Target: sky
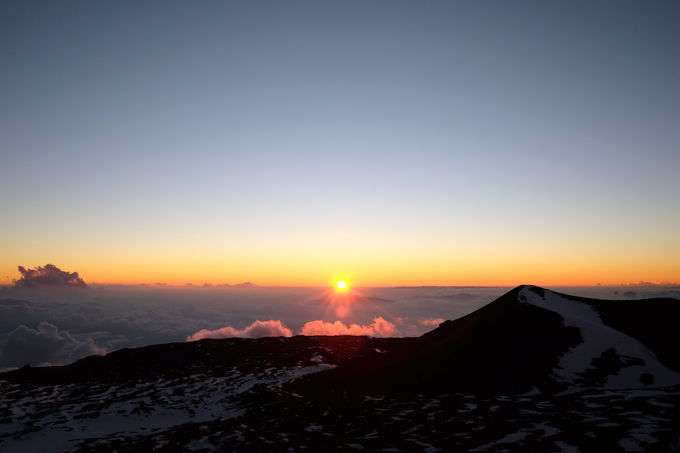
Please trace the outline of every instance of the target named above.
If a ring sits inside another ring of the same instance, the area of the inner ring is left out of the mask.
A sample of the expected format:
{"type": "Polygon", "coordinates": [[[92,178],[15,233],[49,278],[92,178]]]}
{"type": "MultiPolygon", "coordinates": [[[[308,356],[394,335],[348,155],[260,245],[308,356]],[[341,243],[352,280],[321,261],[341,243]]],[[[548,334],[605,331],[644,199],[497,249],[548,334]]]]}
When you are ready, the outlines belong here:
{"type": "Polygon", "coordinates": [[[364,286],[423,285],[587,285],[642,281],[677,281],[680,274],[680,26],[678,2],[437,2],[331,2],[7,1],[0,2],[0,284],[18,279],[17,266],[32,268],[51,263],[95,283],[236,283],[250,280],[261,285],[329,285],[339,277],[364,286]]]}

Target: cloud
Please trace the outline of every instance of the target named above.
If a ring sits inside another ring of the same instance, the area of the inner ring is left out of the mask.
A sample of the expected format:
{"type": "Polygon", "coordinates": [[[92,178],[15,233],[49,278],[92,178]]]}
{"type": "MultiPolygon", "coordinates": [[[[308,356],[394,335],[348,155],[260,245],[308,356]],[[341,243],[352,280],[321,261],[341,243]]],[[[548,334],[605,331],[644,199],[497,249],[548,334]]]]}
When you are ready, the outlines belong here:
{"type": "Polygon", "coordinates": [[[104,349],[97,346],[92,339],[81,341],[77,340],[66,331],[61,331],[54,325],[48,322],[41,322],[35,330],[22,324],[10,332],[0,355],[0,364],[5,367],[13,367],[26,365],[59,364],[69,363],[89,355],[107,353],[104,349]]]}
{"type": "Polygon", "coordinates": [[[353,297],[353,301],[356,302],[370,303],[377,304],[388,304],[396,302],[393,300],[377,297],[363,296],[365,295],[363,295],[358,294],[353,297]]]}
{"type": "MultiPolygon", "coordinates": [[[[362,335],[386,337],[395,335],[397,331],[395,325],[381,317],[376,317],[370,325],[361,325],[355,324],[347,325],[339,321],[333,323],[317,320],[305,323],[301,330],[301,335],[313,336],[318,335],[362,335]]],[[[187,341],[194,341],[206,338],[223,338],[238,337],[253,338],[283,336],[290,337],[293,333],[279,320],[261,321],[257,320],[244,329],[238,329],[228,326],[213,330],[203,329],[187,337],[187,341]]]]}
{"type": "Polygon", "coordinates": [[[445,291],[429,296],[433,299],[452,300],[461,300],[474,299],[480,297],[479,295],[468,292],[449,292],[445,291]]]}
{"type": "Polygon", "coordinates": [[[280,320],[275,320],[261,321],[257,320],[244,329],[238,329],[228,326],[213,330],[203,329],[187,337],[187,341],[194,341],[206,338],[212,338],[216,339],[220,338],[239,337],[251,338],[270,337],[276,337],[281,336],[288,337],[292,337],[292,331],[285,326],[280,320]]]}
{"type": "Polygon", "coordinates": [[[380,336],[385,337],[395,335],[397,326],[381,317],[376,317],[370,325],[363,325],[353,324],[347,325],[338,320],[333,323],[317,320],[308,322],[302,327],[301,334],[309,336],[322,335],[357,335],[380,336]]]}
{"type": "Polygon", "coordinates": [[[18,266],[18,270],[22,276],[20,279],[15,281],[14,288],[20,288],[57,287],[70,287],[87,288],[88,285],[79,276],[77,272],[68,272],[60,270],[57,266],[47,263],[44,267],[40,266],[34,269],[27,269],[22,266],[18,266]]]}
{"type": "Polygon", "coordinates": [[[422,325],[429,326],[438,326],[446,320],[442,318],[428,318],[426,319],[421,320],[422,325]]]}

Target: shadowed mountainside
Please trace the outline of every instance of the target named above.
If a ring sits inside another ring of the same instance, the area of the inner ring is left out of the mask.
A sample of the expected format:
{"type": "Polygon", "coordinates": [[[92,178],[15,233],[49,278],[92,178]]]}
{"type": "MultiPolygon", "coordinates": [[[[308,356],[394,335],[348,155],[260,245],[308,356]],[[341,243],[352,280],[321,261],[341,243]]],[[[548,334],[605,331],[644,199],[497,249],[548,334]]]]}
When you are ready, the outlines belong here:
{"type": "Polygon", "coordinates": [[[442,323],[438,328],[421,336],[400,354],[386,354],[378,358],[367,355],[359,355],[349,360],[345,365],[319,375],[311,375],[294,384],[297,389],[317,387],[325,393],[327,388],[342,391],[349,389],[367,391],[440,391],[445,388],[463,391],[514,393],[530,390],[534,386],[546,390],[558,390],[562,388],[550,375],[550,371],[557,365],[560,355],[580,342],[578,329],[564,326],[558,314],[519,302],[518,295],[522,287],[517,287],[491,303],[459,319],[442,323]]]}

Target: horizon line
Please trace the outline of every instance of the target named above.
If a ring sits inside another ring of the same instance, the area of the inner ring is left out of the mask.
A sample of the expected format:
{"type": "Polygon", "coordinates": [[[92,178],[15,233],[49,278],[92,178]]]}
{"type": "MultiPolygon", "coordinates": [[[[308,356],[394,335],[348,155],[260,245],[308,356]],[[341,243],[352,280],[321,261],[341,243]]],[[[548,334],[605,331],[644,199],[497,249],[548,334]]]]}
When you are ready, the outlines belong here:
{"type": "MultiPolygon", "coordinates": [[[[659,282],[639,281],[637,282],[602,283],[589,284],[581,283],[564,284],[566,283],[554,284],[547,283],[537,284],[530,283],[508,284],[499,283],[495,284],[413,284],[377,285],[352,285],[352,288],[379,289],[384,288],[436,288],[440,287],[457,288],[513,288],[524,285],[530,285],[542,287],[623,287],[655,287],[680,286],[680,282],[669,282],[663,281],[659,282]]],[[[333,285],[307,284],[259,284],[249,281],[238,283],[213,283],[209,282],[197,283],[189,282],[182,284],[178,283],[158,282],[150,283],[146,282],[132,283],[110,282],[95,282],[86,283],[90,286],[99,287],[109,286],[155,288],[185,288],[202,289],[239,288],[243,289],[254,288],[328,288],[333,285]]],[[[0,287],[4,289],[68,289],[70,286],[43,286],[36,288],[14,288],[16,281],[0,283],[0,287]]]]}

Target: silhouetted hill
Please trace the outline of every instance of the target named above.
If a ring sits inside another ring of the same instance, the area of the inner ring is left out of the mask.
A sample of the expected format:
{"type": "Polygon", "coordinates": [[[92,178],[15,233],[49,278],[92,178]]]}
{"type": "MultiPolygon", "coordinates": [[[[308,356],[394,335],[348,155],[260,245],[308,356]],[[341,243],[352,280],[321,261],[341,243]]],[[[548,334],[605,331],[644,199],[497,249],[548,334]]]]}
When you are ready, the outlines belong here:
{"type": "Polygon", "coordinates": [[[396,353],[379,355],[359,355],[340,367],[319,375],[311,375],[295,385],[299,388],[314,385],[321,389],[377,391],[401,391],[406,390],[422,392],[448,390],[509,393],[527,391],[535,386],[547,390],[558,390],[562,388],[549,374],[557,364],[561,355],[581,341],[578,329],[564,325],[560,315],[519,301],[518,296],[523,287],[517,287],[495,301],[457,320],[446,321],[396,353]]]}

